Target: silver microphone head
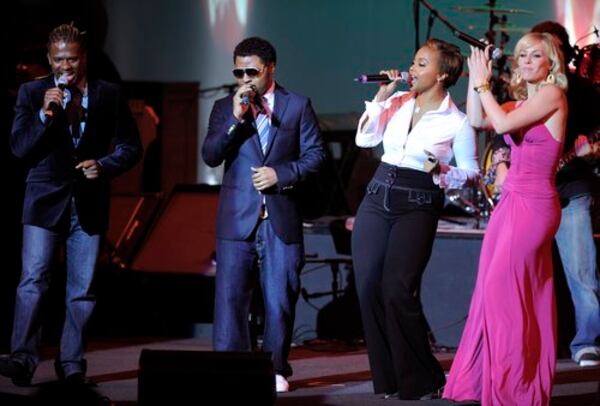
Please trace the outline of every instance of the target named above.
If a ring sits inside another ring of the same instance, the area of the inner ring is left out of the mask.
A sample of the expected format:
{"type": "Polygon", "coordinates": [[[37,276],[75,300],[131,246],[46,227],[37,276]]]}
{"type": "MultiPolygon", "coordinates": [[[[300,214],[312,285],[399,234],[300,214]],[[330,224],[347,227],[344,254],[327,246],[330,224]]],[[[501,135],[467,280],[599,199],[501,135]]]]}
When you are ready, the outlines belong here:
{"type": "Polygon", "coordinates": [[[495,48],[492,48],[491,57],[493,60],[497,60],[501,58],[503,56],[503,52],[502,49],[493,47],[495,48]]]}
{"type": "Polygon", "coordinates": [[[63,90],[67,87],[68,83],[68,75],[64,73],[60,75],[57,80],[57,87],[58,87],[62,90],[63,90]]]}
{"type": "MultiPolygon", "coordinates": [[[[252,93],[250,92],[248,92],[243,95],[242,96],[241,104],[243,105],[247,105],[250,104],[251,100],[252,93]]],[[[255,95],[258,91],[258,90],[255,85],[251,85],[251,90],[255,95]]]]}

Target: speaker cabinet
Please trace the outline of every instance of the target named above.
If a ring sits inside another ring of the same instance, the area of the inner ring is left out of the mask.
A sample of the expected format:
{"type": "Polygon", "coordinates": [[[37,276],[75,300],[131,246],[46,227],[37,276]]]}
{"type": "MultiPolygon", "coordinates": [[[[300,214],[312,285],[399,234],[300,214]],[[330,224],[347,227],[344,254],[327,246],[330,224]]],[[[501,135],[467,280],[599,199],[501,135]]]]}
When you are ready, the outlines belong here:
{"type": "Polygon", "coordinates": [[[224,405],[228,404],[275,405],[275,386],[273,366],[270,353],[228,352],[148,350],[144,349],[141,354],[139,363],[138,390],[138,402],[139,406],[154,405],[224,405]]]}
{"type": "Polygon", "coordinates": [[[422,279],[421,292],[421,299],[425,315],[430,328],[431,338],[437,346],[446,347],[457,347],[465,325],[470,303],[476,280],[483,235],[483,230],[473,230],[468,232],[438,232],[433,247],[432,254],[422,279]]]}
{"type": "Polygon", "coordinates": [[[178,185],[172,191],[132,263],[131,269],[135,271],[173,273],[192,273],[206,275],[214,275],[215,261],[216,217],[218,201],[218,187],[206,185],[178,185]]]}

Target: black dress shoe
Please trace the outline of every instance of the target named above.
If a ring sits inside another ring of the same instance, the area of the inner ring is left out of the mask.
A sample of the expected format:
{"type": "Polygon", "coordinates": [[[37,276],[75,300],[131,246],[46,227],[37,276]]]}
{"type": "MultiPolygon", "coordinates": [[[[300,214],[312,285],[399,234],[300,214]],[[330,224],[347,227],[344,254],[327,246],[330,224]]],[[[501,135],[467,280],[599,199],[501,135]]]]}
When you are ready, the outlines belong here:
{"type": "Polygon", "coordinates": [[[397,399],[398,397],[398,392],[393,392],[395,393],[384,393],[384,396],[383,394],[382,399],[387,400],[393,399],[397,399]]]}
{"type": "Polygon", "coordinates": [[[17,386],[23,387],[30,386],[32,378],[32,373],[28,370],[26,366],[10,357],[2,357],[0,360],[0,375],[11,378],[12,382],[17,386]]]}

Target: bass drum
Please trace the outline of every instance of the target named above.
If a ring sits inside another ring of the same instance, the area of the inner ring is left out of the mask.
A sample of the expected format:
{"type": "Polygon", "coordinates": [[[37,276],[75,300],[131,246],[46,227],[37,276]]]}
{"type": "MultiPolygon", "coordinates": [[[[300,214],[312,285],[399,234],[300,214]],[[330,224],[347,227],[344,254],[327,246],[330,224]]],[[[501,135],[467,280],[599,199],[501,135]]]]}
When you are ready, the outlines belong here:
{"type": "Polygon", "coordinates": [[[590,80],[596,85],[600,85],[600,44],[592,44],[584,47],[580,50],[577,59],[577,74],[590,80]]]}

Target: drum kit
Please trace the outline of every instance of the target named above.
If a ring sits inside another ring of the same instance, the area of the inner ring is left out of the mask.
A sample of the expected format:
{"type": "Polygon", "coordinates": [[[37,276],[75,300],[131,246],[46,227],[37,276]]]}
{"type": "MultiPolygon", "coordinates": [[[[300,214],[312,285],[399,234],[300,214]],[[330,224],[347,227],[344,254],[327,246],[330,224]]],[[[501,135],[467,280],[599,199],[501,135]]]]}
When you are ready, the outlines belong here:
{"type": "Polygon", "coordinates": [[[584,47],[579,50],[576,56],[576,71],[578,75],[588,79],[596,86],[600,86],[600,43],[594,43],[596,44],[591,44],[584,47]]]}
{"type": "MultiPolygon", "coordinates": [[[[488,141],[481,160],[481,168],[483,179],[478,186],[471,189],[455,190],[448,191],[446,196],[449,203],[461,209],[465,214],[485,218],[489,216],[500,196],[493,183],[485,180],[494,178],[489,176],[492,169],[492,158],[493,152],[492,143],[488,141]]],[[[519,8],[502,7],[493,0],[482,6],[474,7],[453,6],[453,10],[463,13],[489,13],[490,21],[485,37],[492,44],[496,43],[496,33],[500,32],[499,48],[503,49],[509,38],[508,33],[524,34],[531,29],[512,25],[507,23],[507,15],[515,14],[532,15],[532,11],[519,8]]],[[[576,53],[574,61],[575,73],[580,76],[586,78],[592,82],[594,86],[600,86],[600,43],[596,42],[581,48],[574,46],[576,53]]],[[[497,80],[499,86],[506,88],[506,79],[509,73],[498,66],[499,78],[505,78],[497,80]]],[[[485,28],[481,26],[469,25],[468,29],[481,32],[485,28]]],[[[594,35],[600,39],[597,28],[588,35],[594,35]]],[[[495,89],[497,95],[501,95],[504,89],[495,89]]]]}

